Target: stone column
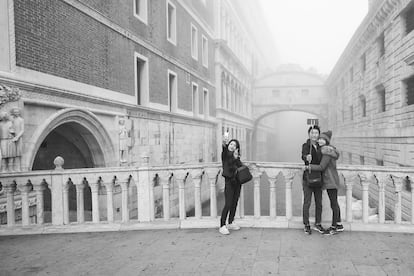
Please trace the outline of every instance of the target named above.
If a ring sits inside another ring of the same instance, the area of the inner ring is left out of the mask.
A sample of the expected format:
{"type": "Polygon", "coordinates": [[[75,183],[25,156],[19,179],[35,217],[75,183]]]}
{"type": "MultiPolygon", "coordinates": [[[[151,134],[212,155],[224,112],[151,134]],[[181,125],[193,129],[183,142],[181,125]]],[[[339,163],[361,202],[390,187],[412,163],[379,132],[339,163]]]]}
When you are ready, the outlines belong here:
{"type": "Polygon", "coordinates": [[[377,183],[379,191],[378,206],[378,213],[379,223],[385,223],[385,192],[386,182],[385,175],[379,175],[379,178],[377,178],[377,183]]]}
{"type": "Polygon", "coordinates": [[[286,191],[285,189],[286,195],[286,199],[285,197],[286,203],[286,217],[289,221],[292,217],[293,210],[292,191],[292,187],[294,175],[294,172],[289,170],[290,171],[284,172],[283,173],[285,178],[286,184],[286,191]]]}
{"type": "Polygon", "coordinates": [[[151,221],[151,209],[154,203],[151,204],[150,195],[150,186],[152,186],[152,179],[150,179],[149,162],[149,156],[142,156],[142,167],[138,171],[138,175],[137,179],[139,180],[137,185],[138,203],[138,220],[141,222],[146,222],[151,221]]]}
{"type": "Polygon", "coordinates": [[[394,219],[395,223],[400,224],[402,220],[402,193],[403,179],[402,177],[398,177],[394,176],[392,177],[395,191],[394,211],[394,219]]]}
{"type": "Polygon", "coordinates": [[[161,179],[163,191],[163,212],[164,220],[168,221],[170,218],[170,181],[173,176],[170,173],[170,176],[166,179],[161,179]]]}
{"type": "MultiPolygon", "coordinates": [[[[69,218],[70,214],[69,205],[69,192],[70,184],[68,180],[65,184],[64,182],[63,191],[63,224],[68,225],[70,222],[69,218]]],[[[73,186],[73,183],[72,184],[73,186]]]]}
{"type": "Polygon", "coordinates": [[[84,218],[84,192],[85,184],[83,183],[78,183],[74,186],[76,186],[77,198],[77,222],[80,223],[84,223],[85,219],[84,218]]]}
{"type": "Polygon", "coordinates": [[[201,192],[201,184],[203,176],[203,174],[199,176],[201,177],[199,178],[197,177],[193,179],[194,183],[195,195],[195,217],[201,219],[202,215],[202,211],[201,192]]]}
{"type": "Polygon", "coordinates": [[[9,226],[10,227],[15,225],[15,211],[14,194],[16,190],[16,183],[13,181],[12,183],[6,184],[5,189],[7,197],[7,226],[9,226]]]}
{"type": "Polygon", "coordinates": [[[128,198],[128,194],[129,182],[121,182],[120,185],[121,185],[122,205],[122,222],[129,222],[129,217],[128,198]]]}
{"type": "Polygon", "coordinates": [[[352,191],[353,187],[353,183],[351,180],[351,176],[347,175],[344,174],[344,180],[346,188],[346,218],[347,222],[352,222],[353,220],[352,202],[353,200],[352,191]]]}
{"type": "Polygon", "coordinates": [[[186,218],[185,201],[185,186],[188,175],[188,174],[183,178],[185,179],[178,179],[179,191],[179,218],[182,220],[186,218]]]}
{"type": "Polygon", "coordinates": [[[113,198],[113,185],[112,181],[104,184],[106,189],[107,205],[107,221],[111,223],[112,222],[114,222],[114,217],[113,198]]]}
{"type": "Polygon", "coordinates": [[[95,223],[99,223],[100,219],[99,206],[99,191],[100,183],[98,182],[94,183],[93,183],[90,185],[92,198],[92,221],[95,223]]]}
{"type": "Polygon", "coordinates": [[[256,218],[260,218],[261,214],[260,205],[260,179],[261,173],[259,172],[257,173],[253,173],[254,192],[254,217],[256,218]]]}
{"type": "Polygon", "coordinates": [[[212,218],[216,218],[217,216],[217,203],[216,184],[217,177],[218,176],[211,173],[209,174],[208,175],[208,180],[210,184],[210,215],[212,218]]]}
{"type": "Polygon", "coordinates": [[[28,226],[29,224],[29,201],[28,196],[31,190],[32,190],[32,186],[30,182],[22,186],[20,190],[21,191],[22,209],[22,225],[24,226],[28,226]]]}
{"type": "Polygon", "coordinates": [[[37,224],[43,224],[44,222],[44,194],[45,186],[43,182],[42,182],[39,184],[35,183],[34,188],[36,195],[36,202],[37,220],[37,224]]]}
{"type": "Polygon", "coordinates": [[[272,218],[276,218],[277,214],[277,209],[276,185],[276,179],[278,178],[269,178],[270,184],[270,202],[269,206],[270,210],[270,217],[272,218]]]}
{"type": "Polygon", "coordinates": [[[52,204],[52,225],[63,225],[64,221],[63,198],[64,185],[65,185],[63,177],[64,173],[63,164],[64,166],[64,159],[58,155],[54,160],[55,169],[51,177],[51,185],[49,186],[51,190],[52,204]]]}
{"type": "Polygon", "coordinates": [[[362,193],[362,217],[363,223],[368,223],[369,219],[369,186],[370,184],[368,179],[363,175],[361,176],[360,174],[361,179],[362,193]]]}

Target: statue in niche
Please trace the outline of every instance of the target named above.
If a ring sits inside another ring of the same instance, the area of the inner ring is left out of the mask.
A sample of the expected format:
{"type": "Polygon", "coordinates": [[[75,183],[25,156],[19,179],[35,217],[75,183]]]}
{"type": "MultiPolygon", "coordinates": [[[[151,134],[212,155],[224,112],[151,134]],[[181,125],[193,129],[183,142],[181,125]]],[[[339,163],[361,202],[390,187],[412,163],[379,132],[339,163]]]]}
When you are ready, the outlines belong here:
{"type": "Polygon", "coordinates": [[[120,160],[121,164],[127,162],[127,158],[129,141],[129,130],[127,129],[126,122],[125,118],[121,118],[119,121],[119,144],[120,156],[120,160]]]}
{"type": "Polygon", "coordinates": [[[13,108],[10,112],[12,124],[14,131],[14,137],[12,138],[12,142],[14,142],[15,152],[15,154],[12,161],[13,166],[16,171],[21,171],[21,162],[23,147],[23,143],[22,138],[24,131],[24,120],[21,116],[21,113],[19,108],[13,108]]]}
{"type": "Polygon", "coordinates": [[[13,124],[9,117],[8,113],[4,112],[0,112],[0,140],[1,162],[1,172],[14,171],[13,161],[16,155],[16,148],[15,143],[13,140],[15,137],[15,131],[13,127],[13,124]]]}

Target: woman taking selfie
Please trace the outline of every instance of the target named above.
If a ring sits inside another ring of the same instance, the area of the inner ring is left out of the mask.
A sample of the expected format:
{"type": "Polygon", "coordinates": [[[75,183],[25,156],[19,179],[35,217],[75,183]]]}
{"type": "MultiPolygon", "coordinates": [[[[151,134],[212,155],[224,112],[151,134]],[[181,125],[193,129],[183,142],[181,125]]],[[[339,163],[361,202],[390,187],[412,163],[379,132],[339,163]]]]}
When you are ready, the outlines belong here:
{"type": "Polygon", "coordinates": [[[222,174],[225,179],[225,188],[224,192],[225,198],[225,204],[222,211],[219,232],[225,235],[229,234],[229,230],[238,230],[241,228],[233,222],[241,189],[241,185],[236,177],[236,172],[238,167],[242,166],[240,159],[240,145],[238,140],[234,139],[229,140],[228,131],[224,135],[222,149],[222,153],[221,157],[222,161],[222,166],[223,170],[222,174]],[[228,223],[226,226],[226,221],[228,214],[228,223]]]}

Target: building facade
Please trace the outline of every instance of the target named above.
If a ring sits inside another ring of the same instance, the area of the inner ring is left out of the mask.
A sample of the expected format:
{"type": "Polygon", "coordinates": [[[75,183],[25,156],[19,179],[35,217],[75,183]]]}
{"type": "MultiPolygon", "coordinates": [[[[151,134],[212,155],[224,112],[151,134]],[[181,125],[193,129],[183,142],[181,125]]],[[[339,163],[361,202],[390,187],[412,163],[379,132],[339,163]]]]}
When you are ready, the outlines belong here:
{"type": "MultiPolygon", "coordinates": [[[[255,119],[255,126],[265,125],[273,127],[273,134],[270,139],[265,139],[259,135],[255,135],[253,141],[253,145],[255,145],[255,160],[295,162],[301,161],[299,151],[300,146],[307,137],[307,119],[318,119],[318,125],[321,125],[322,130],[326,130],[328,122],[328,96],[325,87],[325,78],[316,72],[311,70],[304,70],[301,66],[294,64],[285,64],[276,68],[275,71],[256,80],[254,85],[253,116],[255,119]]],[[[310,123],[314,124],[314,120],[310,123]]]]}
{"type": "Polygon", "coordinates": [[[332,129],[335,143],[341,150],[342,162],[350,164],[398,166],[414,166],[414,1],[400,0],[370,1],[369,12],[357,30],[327,80],[327,87],[330,97],[329,123],[332,129]]]}
{"type": "Polygon", "coordinates": [[[151,164],[175,164],[191,162],[208,162],[217,161],[214,56],[214,4],[210,1],[169,0],[159,1],[137,0],[119,2],[87,0],[34,1],[9,0],[1,2],[0,13],[1,27],[0,82],[5,91],[19,91],[19,99],[13,98],[11,92],[6,93],[0,109],[8,114],[13,107],[18,107],[24,122],[23,147],[20,168],[8,163],[4,170],[34,170],[54,168],[53,161],[57,155],[64,157],[66,168],[140,165],[141,156],[149,156],[151,164]]]}
{"type": "MultiPolygon", "coordinates": [[[[231,137],[237,138],[241,143],[243,151],[243,159],[252,160],[252,141],[254,120],[252,110],[253,96],[253,84],[255,79],[267,72],[276,64],[277,60],[275,44],[269,36],[270,31],[264,19],[261,8],[257,1],[215,0],[215,31],[217,35],[215,46],[215,62],[216,104],[216,116],[218,123],[217,139],[221,140],[224,132],[228,131],[231,137]]],[[[264,131],[263,136],[267,136],[269,129],[264,128],[257,131],[264,131]]]]}

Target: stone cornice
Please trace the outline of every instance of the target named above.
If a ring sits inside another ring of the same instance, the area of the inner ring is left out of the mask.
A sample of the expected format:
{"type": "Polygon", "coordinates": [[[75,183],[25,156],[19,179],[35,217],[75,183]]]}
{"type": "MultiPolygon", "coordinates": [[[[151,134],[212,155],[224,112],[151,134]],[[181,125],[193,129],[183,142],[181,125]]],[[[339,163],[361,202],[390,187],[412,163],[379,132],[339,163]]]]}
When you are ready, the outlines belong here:
{"type": "Polygon", "coordinates": [[[347,71],[350,64],[349,60],[355,59],[364,47],[366,47],[368,43],[382,31],[387,20],[390,20],[390,15],[393,14],[396,8],[400,7],[401,2],[406,0],[382,0],[381,4],[377,8],[373,8],[366,16],[363,21],[354,34],[332,71],[327,80],[327,84],[336,80],[340,79],[340,75],[344,72],[347,71]]]}

